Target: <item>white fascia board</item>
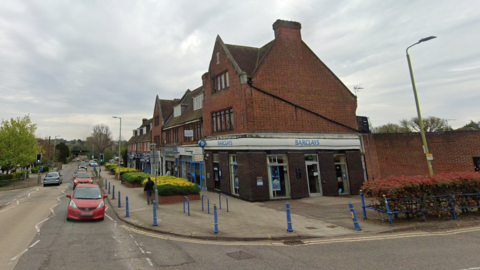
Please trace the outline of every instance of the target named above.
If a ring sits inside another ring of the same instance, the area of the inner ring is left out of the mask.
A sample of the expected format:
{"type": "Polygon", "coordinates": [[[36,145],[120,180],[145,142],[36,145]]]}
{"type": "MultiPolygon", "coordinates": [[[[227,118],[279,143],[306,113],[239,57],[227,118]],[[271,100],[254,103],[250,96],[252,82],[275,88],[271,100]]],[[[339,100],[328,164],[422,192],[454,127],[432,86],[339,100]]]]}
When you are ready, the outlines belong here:
{"type": "Polygon", "coordinates": [[[309,138],[309,139],[290,137],[292,138],[242,138],[236,139],[214,140],[206,140],[205,150],[235,149],[242,150],[258,150],[262,149],[264,150],[273,149],[278,150],[282,149],[291,150],[322,149],[329,150],[338,150],[351,149],[360,150],[361,146],[359,136],[348,138],[309,138]]]}

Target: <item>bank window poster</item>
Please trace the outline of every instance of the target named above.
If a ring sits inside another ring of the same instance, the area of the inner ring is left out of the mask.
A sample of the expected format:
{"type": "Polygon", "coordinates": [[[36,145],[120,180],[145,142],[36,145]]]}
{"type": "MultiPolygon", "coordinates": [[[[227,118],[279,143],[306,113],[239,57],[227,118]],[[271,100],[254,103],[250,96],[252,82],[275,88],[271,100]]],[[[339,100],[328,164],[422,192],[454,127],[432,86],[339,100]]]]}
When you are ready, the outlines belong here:
{"type": "Polygon", "coordinates": [[[272,166],[271,168],[272,186],[272,190],[275,191],[280,191],[281,189],[279,173],[278,167],[276,166],[272,166]]]}
{"type": "Polygon", "coordinates": [[[234,178],[234,187],[237,189],[239,189],[239,181],[237,173],[237,169],[235,165],[233,169],[234,171],[233,170],[234,178]]]}

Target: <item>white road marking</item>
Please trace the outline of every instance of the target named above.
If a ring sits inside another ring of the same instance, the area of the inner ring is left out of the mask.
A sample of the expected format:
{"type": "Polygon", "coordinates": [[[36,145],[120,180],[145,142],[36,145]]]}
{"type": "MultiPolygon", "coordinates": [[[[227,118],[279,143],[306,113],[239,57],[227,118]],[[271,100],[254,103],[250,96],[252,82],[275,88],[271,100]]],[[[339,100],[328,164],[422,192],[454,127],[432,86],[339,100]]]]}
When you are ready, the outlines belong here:
{"type": "Polygon", "coordinates": [[[151,252],[147,251],[146,252],[147,254],[151,254],[151,252]]]}
{"type": "Polygon", "coordinates": [[[129,234],[131,238],[134,238],[132,234],[129,234]]]}
{"type": "Polygon", "coordinates": [[[135,239],[134,241],[137,246],[139,245],[137,241],[135,239]]]}
{"type": "Polygon", "coordinates": [[[149,265],[153,267],[153,265],[150,259],[151,258],[146,258],[146,259],[149,264],[149,265]]]}
{"type": "Polygon", "coordinates": [[[32,196],[31,195],[31,193],[28,193],[28,197],[32,196]]]}
{"type": "Polygon", "coordinates": [[[40,240],[37,240],[36,242],[29,246],[29,248],[31,248],[35,246],[36,244],[40,242],[40,240]]]}
{"type": "Polygon", "coordinates": [[[4,205],[6,206],[10,204],[11,203],[9,202],[4,205]]]}
{"type": "Polygon", "coordinates": [[[17,201],[17,205],[19,205],[19,201],[17,199],[16,203],[17,201]]]}
{"type": "Polygon", "coordinates": [[[106,214],[104,215],[109,218],[109,219],[113,221],[113,219],[109,216],[106,214]]]}
{"type": "Polygon", "coordinates": [[[28,249],[28,248],[16,256],[11,259],[11,261],[14,261],[15,260],[29,250],[28,249]]]}
{"type": "Polygon", "coordinates": [[[145,251],[140,247],[139,246],[140,251],[144,254],[145,254],[145,251]]]}

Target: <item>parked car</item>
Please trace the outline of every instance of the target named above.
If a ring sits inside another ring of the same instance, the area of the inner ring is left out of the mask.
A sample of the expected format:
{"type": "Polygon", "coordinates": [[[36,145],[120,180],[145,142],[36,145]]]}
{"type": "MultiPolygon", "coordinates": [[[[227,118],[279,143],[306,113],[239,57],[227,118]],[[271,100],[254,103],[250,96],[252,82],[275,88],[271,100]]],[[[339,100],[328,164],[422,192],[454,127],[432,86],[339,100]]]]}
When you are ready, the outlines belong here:
{"type": "Polygon", "coordinates": [[[87,172],[87,170],[83,168],[78,169],[76,172],[75,172],[73,176],[73,180],[74,180],[78,173],[83,172],[87,172]]]}
{"type": "Polygon", "coordinates": [[[93,179],[94,177],[89,174],[91,173],[85,172],[79,172],[74,178],[74,182],[73,189],[75,189],[77,185],[82,184],[93,184],[93,179]]]}
{"type": "Polygon", "coordinates": [[[104,194],[103,193],[99,186],[95,184],[79,184],[72,194],[67,194],[66,197],[70,198],[69,204],[67,212],[67,220],[71,220],[73,219],[78,220],[82,219],[99,220],[104,220],[105,212],[105,206],[104,199],[109,196],[104,194]]]}
{"type": "Polygon", "coordinates": [[[58,185],[62,184],[63,180],[63,179],[62,175],[58,172],[48,172],[44,178],[43,184],[44,188],[46,185],[54,184],[58,185]]]}
{"type": "Polygon", "coordinates": [[[98,166],[97,162],[93,161],[90,161],[89,164],[89,166],[93,167],[97,167],[98,166]]]}
{"type": "Polygon", "coordinates": [[[81,162],[79,166],[77,167],[80,168],[84,168],[86,171],[87,167],[87,166],[85,162],[81,162]]]}

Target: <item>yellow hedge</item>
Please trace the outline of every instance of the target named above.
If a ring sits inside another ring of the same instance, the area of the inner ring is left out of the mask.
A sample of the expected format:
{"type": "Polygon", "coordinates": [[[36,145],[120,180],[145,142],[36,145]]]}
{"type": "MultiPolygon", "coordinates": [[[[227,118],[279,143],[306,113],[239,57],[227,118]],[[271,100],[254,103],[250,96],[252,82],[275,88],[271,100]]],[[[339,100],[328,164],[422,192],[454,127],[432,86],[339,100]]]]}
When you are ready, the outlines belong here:
{"type": "MultiPolygon", "coordinates": [[[[159,186],[164,185],[183,186],[195,186],[195,184],[190,182],[183,178],[178,178],[174,176],[157,176],[157,185],[159,186]]],[[[148,180],[148,178],[147,178],[142,181],[143,186],[148,180]]],[[[155,181],[154,177],[151,177],[152,181],[156,182],[155,181]]]]}

